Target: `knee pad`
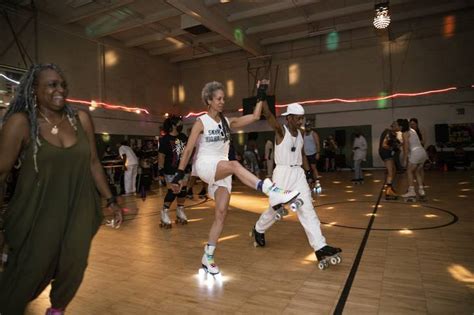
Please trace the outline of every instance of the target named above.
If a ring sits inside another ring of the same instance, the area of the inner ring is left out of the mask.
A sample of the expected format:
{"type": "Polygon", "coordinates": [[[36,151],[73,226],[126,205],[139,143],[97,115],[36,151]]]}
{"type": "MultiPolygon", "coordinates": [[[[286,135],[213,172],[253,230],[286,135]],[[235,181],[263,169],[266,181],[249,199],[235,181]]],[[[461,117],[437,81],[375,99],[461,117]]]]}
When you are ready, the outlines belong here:
{"type": "Polygon", "coordinates": [[[185,198],[187,195],[187,187],[185,186],[183,186],[181,190],[177,195],[178,198],[185,198]]]}
{"type": "Polygon", "coordinates": [[[176,196],[171,189],[168,189],[167,193],[164,199],[164,202],[167,203],[171,203],[175,200],[176,196]]]}

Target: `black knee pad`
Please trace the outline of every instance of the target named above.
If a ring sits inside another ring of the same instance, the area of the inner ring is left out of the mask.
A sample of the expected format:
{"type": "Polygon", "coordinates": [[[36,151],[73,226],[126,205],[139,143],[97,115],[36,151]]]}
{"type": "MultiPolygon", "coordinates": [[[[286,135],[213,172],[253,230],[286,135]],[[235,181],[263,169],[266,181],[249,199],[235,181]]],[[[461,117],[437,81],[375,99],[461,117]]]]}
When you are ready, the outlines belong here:
{"type": "Polygon", "coordinates": [[[181,190],[177,195],[178,198],[185,198],[187,195],[187,187],[185,186],[183,186],[181,190]]]}
{"type": "Polygon", "coordinates": [[[164,202],[167,203],[171,203],[175,200],[176,196],[171,189],[168,189],[167,193],[164,199],[164,202]]]}

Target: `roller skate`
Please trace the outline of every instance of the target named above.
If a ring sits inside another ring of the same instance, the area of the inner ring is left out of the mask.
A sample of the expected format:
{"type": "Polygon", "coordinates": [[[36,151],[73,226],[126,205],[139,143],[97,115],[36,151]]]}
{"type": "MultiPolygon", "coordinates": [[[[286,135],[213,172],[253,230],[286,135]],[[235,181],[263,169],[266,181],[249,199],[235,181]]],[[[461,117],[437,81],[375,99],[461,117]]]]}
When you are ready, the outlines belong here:
{"type": "Polygon", "coordinates": [[[400,196],[403,197],[403,198],[405,202],[415,202],[416,200],[417,194],[416,196],[415,190],[413,186],[409,186],[408,189],[407,193],[406,193],[400,196]]]}
{"type": "Polygon", "coordinates": [[[188,220],[184,211],[184,206],[180,205],[179,205],[176,210],[176,218],[175,223],[178,224],[178,223],[184,225],[188,223],[188,220]]]}
{"type": "Polygon", "coordinates": [[[322,248],[318,250],[315,252],[317,260],[318,260],[318,267],[321,271],[328,268],[330,264],[335,265],[339,264],[342,260],[342,259],[339,254],[339,253],[343,251],[339,248],[335,248],[328,245],[327,245],[322,248]]]}
{"type": "Polygon", "coordinates": [[[320,193],[321,195],[322,189],[322,188],[319,180],[316,180],[315,185],[313,189],[313,193],[315,193],[319,195],[320,193]]]}
{"type": "Polygon", "coordinates": [[[398,196],[393,189],[392,185],[391,184],[387,184],[385,190],[385,200],[397,200],[398,198],[398,196]]]}
{"type": "Polygon", "coordinates": [[[171,229],[172,225],[171,226],[171,221],[168,214],[169,210],[168,208],[165,208],[161,210],[161,217],[160,224],[160,228],[171,229]]]}
{"type": "Polygon", "coordinates": [[[288,215],[288,210],[284,207],[282,206],[275,210],[275,217],[274,215],[275,220],[280,221],[284,216],[288,215]]]}
{"type": "Polygon", "coordinates": [[[424,187],[423,186],[419,186],[418,193],[418,198],[420,202],[425,202],[427,201],[426,194],[424,190],[424,187]]]}
{"type": "Polygon", "coordinates": [[[292,211],[296,211],[303,205],[303,201],[298,197],[300,193],[296,191],[290,191],[279,188],[269,179],[264,179],[262,187],[262,191],[269,197],[269,201],[271,206],[274,210],[278,210],[282,206],[289,204],[289,206],[292,211]]]}
{"type": "Polygon", "coordinates": [[[202,268],[204,272],[212,275],[216,275],[220,273],[220,271],[214,260],[214,252],[216,248],[216,246],[211,245],[207,244],[204,249],[204,253],[202,257],[202,268]]]}
{"type": "Polygon", "coordinates": [[[254,243],[253,241],[254,247],[264,247],[265,245],[265,235],[266,234],[257,232],[255,226],[250,233],[250,237],[253,237],[254,239],[254,243]]]}
{"type": "Polygon", "coordinates": [[[187,196],[187,198],[192,200],[193,198],[193,192],[192,188],[189,188],[187,191],[186,198],[187,196]]]}
{"type": "Polygon", "coordinates": [[[45,315],[61,315],[65,314],[64,310],[62,309],[48,308],[46,311],[45,315]]]}
{"type": "Polygon", "coordinates": [[[206,187],[203,187],[199,193],[198,195],[200,199],[207,199],[207,191],[206,187]]]}

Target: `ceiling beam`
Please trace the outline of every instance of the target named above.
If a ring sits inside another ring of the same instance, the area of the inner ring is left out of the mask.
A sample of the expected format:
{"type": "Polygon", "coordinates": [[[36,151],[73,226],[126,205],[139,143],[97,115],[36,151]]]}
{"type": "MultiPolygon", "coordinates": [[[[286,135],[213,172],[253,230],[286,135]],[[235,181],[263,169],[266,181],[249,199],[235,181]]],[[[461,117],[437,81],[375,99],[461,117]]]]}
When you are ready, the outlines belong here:
{"type": "Polygon", "coordinates": [[[268,14],[278,12],[289,9],[310,4],[313,4],[319,2],[319,0],[293,0],[295,1],[287,0],[283,0],[285,1],[280,1],[269,5],[235,13],[228,16],[227,21],[234,22],[240,20],[268,14]]]}
{"type": "Polygon", "coordinates": [[[212,13],[209,9],[205,7],[202,1],[190,0],[166,0],[166,2],[199,22],[208,28],[224,37],[225,38],[255,56],[262,55],[264,51],[260,45],[252,39],[246,37],[243,31],[238,36],[234,36],[236,30],[232,26],[231,24],[224,19],[212,13]]]}
{"type": "Polygon", "coordinates": [[[187,34],[187,32],[181,29],[175,29],[168,32],[163,33],[159,33],[138,37],[131,40],[125,42],[125,46],[130,47],[134,47],[154,42],[163,40],[167,37],[173,37],[178,36],[183,34],[187,34]]]}
{"type": "Polygon", "coordinates": [[[216,49],[211,52],[209,52],[193,55],[185,55],[177,57],[170,59],[170,63],[175,63],[185,61],[203,58],[221,54],[238,51],[241,49],[238,47],[233,45],[224,48],[216,49]]]}
{"type": "Polygon", "coordinates": [[[172,40],[177,42],[173,43],[175,44],[170,46],[153,49],[149,51],[150,55],[160,55],[169,53],[183,49],[188,47],[202,45],[200,44],[205,44],[222,40],[221,36],[216,34],[216,35],[205,36],[199,37],[195,39],[190,42],[178,41],[174,39],[172,40]]]}
{"type": "MultiPolygon", "coordinates": [[[[328,19],[333,19],[338,17],[345,16],[352,14],[372,10],[373,12],[374,8],[373,3],[365,3],[363,4],[355,5],[313,14],[307,17],[299,17],[285,20],[281,20],[276,22],[265,24],[253,27],[249,27],[246,31],[247,35],[263,32],[300,25],[323,20],[328,19]]],[[[391,6],[404,3],[411,2],[413,0],[391,0],[390,4],[391,6]]]]}
{"type": "MultiPolygon", "coordinates": [[[[333,31],[341,32],[364,27],[373,27],[372,19],[362,20],[348,23],[338,24],[331,28],[324,29],[319,31],[311,32],[306,31],[293,33],[280,36],[266,38],[260,41],[260,45],[266,45],[279,43],[289,41],[306,38],[327,34],[333,31]]],[[[448,12],[474,6],[474,1],[471,0],[471,4],[463,0],[456,0],[437,6],[431,6],[421,10],[416,10],[391,14],[391,23],[395,23],[399,21],[448,12]]]]}
{"type": "Polygon", "coordinates": [[[134,0],[117,0],[112,2],[113,4],[106,6],[102,6],[96,3],[82,7],[77,8],[73,10],[74,14],[67,16],[62,19],[65,24],[73,23],[87,18],[106,13],[110,11],[127,5],[134,2],[134,0]]]}
{"type": "Polygon", "coordinates": [[[123,22],[113,26],[113,27],[97,33],[93,36],[96,38],[102,37],[125,31],[131,29],[145,25],[157,22],[165,19],[174,17],[178,16],[182,14],[180,11],[173,8],[168,9],[159,11],[146,16],[142,18],[134,18],[133,20],[123,21],[123,22]]]}

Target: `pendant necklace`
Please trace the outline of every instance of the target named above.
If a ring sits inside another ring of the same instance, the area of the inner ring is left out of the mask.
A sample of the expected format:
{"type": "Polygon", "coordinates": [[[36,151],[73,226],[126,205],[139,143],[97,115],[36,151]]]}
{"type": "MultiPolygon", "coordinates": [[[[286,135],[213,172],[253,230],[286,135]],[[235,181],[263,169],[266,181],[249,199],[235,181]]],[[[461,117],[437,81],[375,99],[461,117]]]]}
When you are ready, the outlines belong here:
{"type": "Polygon", "coordinates": [[[59,130],[58,126],[65,118],[64,112],[62,117],[58,123],[54,124],[39,110],[38,109],[39,114],[44,118],[46,122],[53,126],[50,132],[51,134],[56,135],[58,134],[59,130]]]}
{"type": "Polygon", "coordinates": [[[294,141],[293,142],[293,138],[292,140],[293,136],[290,131],[289,128],[288,130],[290,134],[292,143],[291,152],[295,152],[296,150],[296,144],[298,133],[297,134],[294,141]]]}

